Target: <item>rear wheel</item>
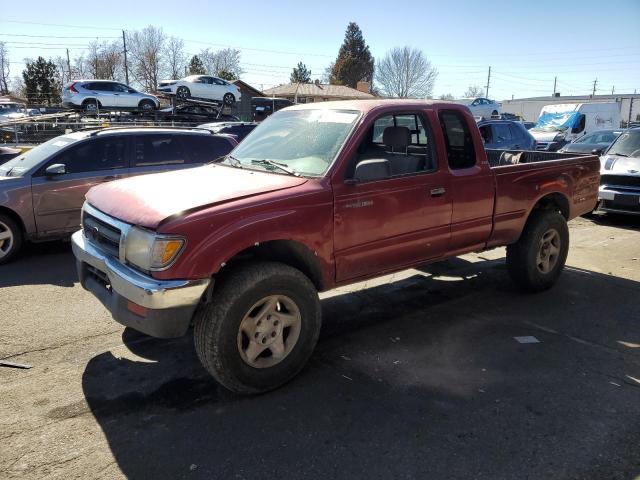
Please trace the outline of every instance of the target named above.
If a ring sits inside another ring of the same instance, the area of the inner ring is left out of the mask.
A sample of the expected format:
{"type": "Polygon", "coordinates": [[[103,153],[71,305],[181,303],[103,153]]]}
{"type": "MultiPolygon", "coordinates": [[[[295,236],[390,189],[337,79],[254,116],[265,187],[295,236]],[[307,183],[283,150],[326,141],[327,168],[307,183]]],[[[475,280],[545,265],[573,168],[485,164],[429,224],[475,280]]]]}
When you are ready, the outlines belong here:
{"type": "Polygon", "coordinates": [[[141,101],[140,100],[139,106],[138,106],[140,110],[147,112],[149,111],[153,111],[156,107],[155,103],[150,100],[146,99],[141,101]]]}
{"type": "Polygon", "coordinates": [[[215,292],[212,301],[201,309],[196,316],[194,336],[196,350],[202,364],[217,381],[233,392],[244,394],[260,393],[276,388],[290,380],[302,369],[313,351],[319,335],[321,320],[319,299],[314,286],[308,278],[298,270],[283,264],[272,262],[262,262],[240,267],[221,281],[219,290],[215,292]]]}
{"type": "Polygon", "coordinates": [[[182,86],[181,86],[177,88],[176,92],[176,96],[180,99],[187,99],[191,97],[191,93],[188,87],[182,86]]]}
{"type": "Polygon", "coordinates": [[[85,112],[88,113],[96,113],[100,107],[101,106],[99,101],[94,99],[90,100],[86,100],[82,103],[82,107],[85,112]]]}
{"type": "Polygon", "coordinates": [[[235,103],[235,97],[233,94],[229,93],[226,93],[223,98],[223,102],[225,106],[233,106],[235,103]]]}
{"type": "Polygon", "coordinates": [[[494,110],[491,115],[491,118],[497,118],[499,117],[499,113],[495,110],[494,110]]]}
{"type": "Polygon", "coordinates": [[[18,224],[13,219],[8,216],[0,214],[0,265],[9,262],[19,251],[22,245],[22,231],[18,224]]]}
{"type": "Polygon", "coordinates": [[[569,232],[565,218],[558,212],[547,210],[539,210],[532,213],[518,242],[507,247],[507,265],[510,275],[514,281],[521,289],[533,292],[545,290],[551,287],[557,280],[565,264],[569,246],[569,232]]]}

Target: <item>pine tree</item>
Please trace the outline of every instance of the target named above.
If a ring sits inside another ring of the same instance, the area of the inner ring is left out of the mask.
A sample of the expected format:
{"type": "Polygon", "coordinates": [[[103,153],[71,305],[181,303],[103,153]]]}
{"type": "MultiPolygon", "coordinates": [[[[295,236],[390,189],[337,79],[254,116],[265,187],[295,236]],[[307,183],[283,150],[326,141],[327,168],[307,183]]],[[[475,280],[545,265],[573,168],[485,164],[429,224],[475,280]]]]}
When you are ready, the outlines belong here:
{"type": "Polygon", "coordinates": [[[43,57],[39,57],[36,61],[27,63],[25,68],[22,73],[25,87],[25,94],[30,104],[45,104],[52,105],[61,101],[60,95],[61,85],[57,82],[59,77],[56,65],[50,61],[46,61],[43,57]]]}
{"type": "Polygon", "coordinates": [[[374,60],[366,43],[359,27],[355,22],[350,22],[347,28],[344,41],[340,49],[337,57],[331,69],[330,79],[330,83],[344,85],[355,88],[359,81],[364,81],[371,82],[373,77],[374,69],[374,60]]]}
{"type": "Polygon", "coordinates": [[[191,59],[189,65],[189,74],[192,75],[202,75],[206,74],[206,71],[204,66],[202,62],[198,56],[194,55],[191,59]]]}
{"type": "Polygon", "coordinates": [[[231,81],[236,80],[238,79],[236,75],[232,72],[225,70],[220,70],[217,74],[218,77],[224,80],[231,81]]]}
{"type": "Polygon", "coordinates": [[[297,66],[293,70],[291,74],[290,79],[291,83],[311,83],[311,71],[306,67],[307,66],[300,61],[297,66]]]}

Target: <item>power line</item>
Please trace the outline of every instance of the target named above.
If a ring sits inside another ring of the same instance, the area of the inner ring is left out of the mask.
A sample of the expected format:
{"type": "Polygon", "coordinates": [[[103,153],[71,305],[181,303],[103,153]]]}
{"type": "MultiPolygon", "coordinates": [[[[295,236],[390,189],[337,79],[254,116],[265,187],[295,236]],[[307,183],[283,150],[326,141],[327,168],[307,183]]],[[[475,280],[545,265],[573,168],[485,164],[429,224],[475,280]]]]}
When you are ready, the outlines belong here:
{"type": "Polygon", "coordinates": [[[120,28],[106,27],[102,27],[86,25],[78,25],[60,24],[46,23],[26,21],[6,20],[0,20],[0,23],[10,23],[31,25],[48,26],[56,27],[73,28],[92,29],[111,30],[120,31],[120,28]]]}
{"type": "Polygon", "coordinates": [[[31,38],[45,38],[68,39],[99,39],[97,38],[104,39],[118,39],[119,37],[92,36],[66,36],[44,35],[17,34],[0,33],[0,36],[24,37],[31,38]]]}

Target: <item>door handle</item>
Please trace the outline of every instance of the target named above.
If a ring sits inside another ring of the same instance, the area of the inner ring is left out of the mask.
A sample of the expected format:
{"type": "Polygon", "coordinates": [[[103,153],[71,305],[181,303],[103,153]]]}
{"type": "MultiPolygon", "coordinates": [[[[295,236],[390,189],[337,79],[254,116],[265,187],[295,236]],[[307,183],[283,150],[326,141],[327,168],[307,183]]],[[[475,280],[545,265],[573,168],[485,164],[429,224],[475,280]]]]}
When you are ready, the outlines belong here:
{"type": "Polygon", "coordinates": [[[446,189],[443,187],[435,187],[437,188],[432,188],[430,191],[430,193],[432,197],[438,197],[443,195],[446,193],[446,189]]]}

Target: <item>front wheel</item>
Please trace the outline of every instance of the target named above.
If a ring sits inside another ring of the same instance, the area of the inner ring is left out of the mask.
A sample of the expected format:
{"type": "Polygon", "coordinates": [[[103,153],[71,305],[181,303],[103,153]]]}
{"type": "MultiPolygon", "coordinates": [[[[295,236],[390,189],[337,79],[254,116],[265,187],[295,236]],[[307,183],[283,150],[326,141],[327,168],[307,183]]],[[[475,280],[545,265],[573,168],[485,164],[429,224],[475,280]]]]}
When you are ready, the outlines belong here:
{"type": "Polygon", "coordinates": [[[142,100],[139,104],[139,110],[146,112],[149,112],[155,110],[156,106],[156,105],[153,101],[149,100],[142,100]]]}
{"type": "Polygon", "coordinates": [[[13,219],[8,216],[0,214],[0,265],[9,262],[20,250],[22,243],[22,231],[18,224],[13,219]]]}
{"type": "Polygon", "coordinates": [[[184,86],[180,86],[176,91],[176,96],[180,99],[187,99],[191,97],[191,94],[190,89],[184,86]]]}
{"type": "Polygon", "coordinates": [[[223,102],[225,106],[233,106],[235,102],[235,98],[233,94],[229,93],[226,93],[223,98],[223,102]]]}
{"type": "Polygon", "coordinates": [[[569,233],[567,223],[564,217],[558,212],[547,210],[539,210],[532,213],[518,242],[507,247],[507,265],[510,276],[521,289],[533,292],[543,291],[551,287],[557,280],[565,264],[569,246],[569,233]]]}
{"type": "Polygon", "coordinates": [[[321,324],[321,310],[317,292],[312,282],[298,270],[283,264],[272,262],[262,262],[239,267],[221,280],[219,290],[215,292],[210,303],[201,308],[196,316],[194,334],[195,348],[202,364],[216,380],[231,391],[242,394],[253,394],[272,390],[292,379],[303,367],[312,353],[318,338],[321,324]]]}

